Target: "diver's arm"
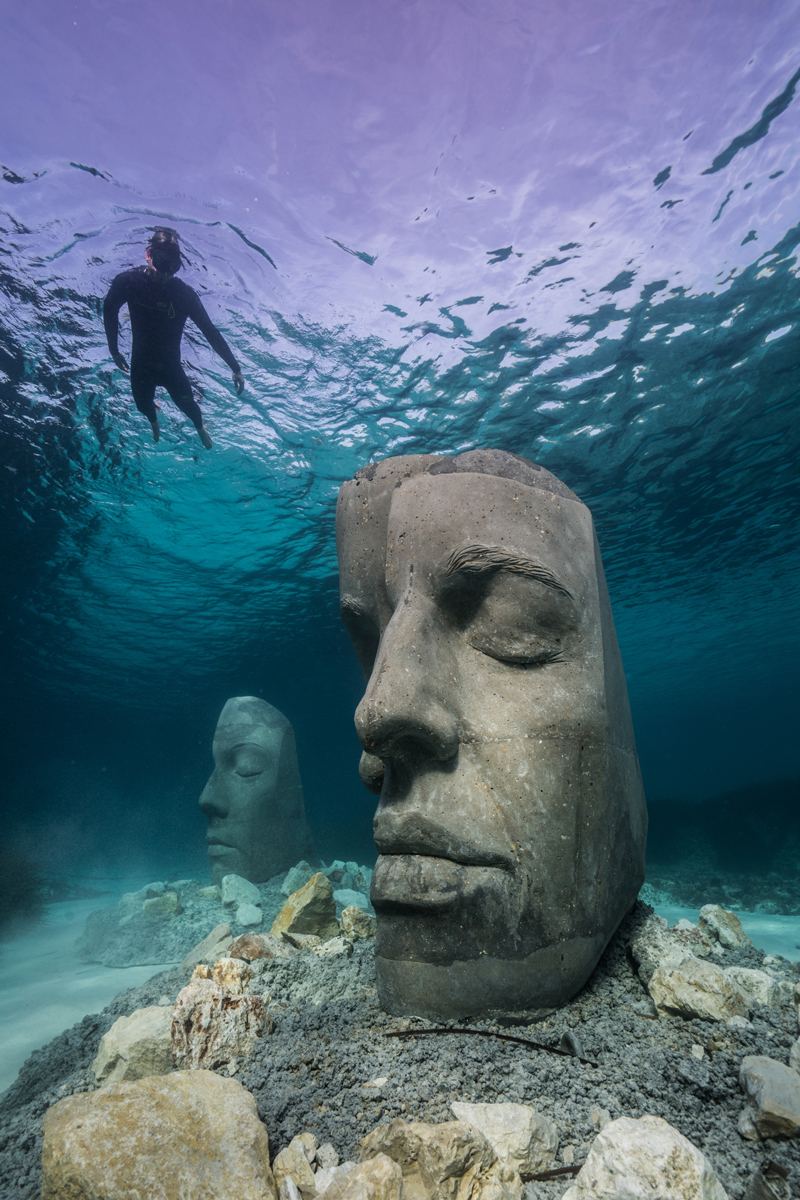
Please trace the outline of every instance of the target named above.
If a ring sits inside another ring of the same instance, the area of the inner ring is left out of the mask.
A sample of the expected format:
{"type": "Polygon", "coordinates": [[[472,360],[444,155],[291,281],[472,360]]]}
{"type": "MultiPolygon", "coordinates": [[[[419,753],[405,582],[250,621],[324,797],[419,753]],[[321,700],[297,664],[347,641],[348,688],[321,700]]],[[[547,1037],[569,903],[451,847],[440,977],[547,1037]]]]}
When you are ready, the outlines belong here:
{"type": "Polygon", "coordinates": [[[128,364],[118,348],[119,322],[118,316],[120,309],[127,300],[125,289],[118,276],[112,282],[103,304],[103,318],[105,331],[109,349],[111,356],[118,367],[124,371],[128,371],[128,364]]]}
{"type": "Polygon", "coordinates": [[[237,393],[241,394],[244,387],[244,381],[239,364],[221,333],[212,322],[196,293],[192,290],[188,314],[206,338],[212,348],[231,369],[237,393]]]}

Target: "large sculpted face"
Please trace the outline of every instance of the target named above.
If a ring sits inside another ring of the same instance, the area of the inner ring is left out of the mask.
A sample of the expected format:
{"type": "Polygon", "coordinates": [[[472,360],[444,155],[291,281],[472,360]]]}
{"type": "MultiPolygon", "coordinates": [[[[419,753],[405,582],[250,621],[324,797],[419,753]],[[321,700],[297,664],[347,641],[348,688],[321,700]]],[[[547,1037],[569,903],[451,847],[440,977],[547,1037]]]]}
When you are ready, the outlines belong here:
{"type": "Polygon", "coordinates": [[[389,460],[361,473],[342,489],[338,519],[342,613],[368,682],[355,722],[363,746],[362,779],[381,794],[373,826],[379,851],[371,895],[378,915],[377,965],[381,999],[389,1011],[448,1017],[496,1009],[544,1008],[563,1002],[581,987],[642,883],[646,818],[623,673],[590,512],[553,475],[513,456],[494,450],[442,460],[423,455],[389,460]]]}
{"type": "Polygon", "coordinates": [[[226,874],[233,873],[259,884],[304,858],[315,859],[305,813],[293,732],[290,724],[277,709],[257,697],[237,697],[226,702],[219,719],[213,741],[214,770],[198,802],[209,821],[206,837],[212,882],[219,883],[226,874]]]}

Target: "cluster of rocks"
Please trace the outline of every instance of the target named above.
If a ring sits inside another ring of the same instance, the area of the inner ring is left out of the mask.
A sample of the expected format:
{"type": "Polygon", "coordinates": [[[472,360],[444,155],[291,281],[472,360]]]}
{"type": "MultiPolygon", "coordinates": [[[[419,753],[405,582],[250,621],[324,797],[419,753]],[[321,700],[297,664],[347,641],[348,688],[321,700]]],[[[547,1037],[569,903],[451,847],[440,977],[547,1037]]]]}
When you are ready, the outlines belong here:
{"type": "Polygon", "coordinates": [[[709,901],[734,910],[780,915],[800,915],[800,876],[793,869],[777,872],[738,871],[727,868],[723,871],[708,863],[689,860],[664,867],[648,863],[647,881],[640,893],[640,900],[653,905],[671,905],[695,908],[709,901]]]}
{"type": "Polygon", "coordinates": [[[331,883],[338,914],[346,907],[357,906],[371,913],[369,894],[372,869],[355,863],[336,860],[330,866],[317,868],[304,861],[259,886],[236,874],[226,875],[219,884],[206,885],[194,880],[158,881],[123,896],[117,905],[88,914],[84,932],[75,945],[79,956],[86,961],[99,962],[106,966],[158,965],[180,961],[223,914],[234,932],[270,926],[288,896],[319,872],[331,883]]]}
{"type": "MultiPolygon", "coordinates": [[[[372,942],[337,932],[327,939],[290,928],[221,939],[223,952],[161,975],[68,1033],[30,1062],[4,1101],[0,1153],[0,1193],[12,1200],[37,1196],[44,1163],[45,1197],[89,1195],[104,1200],[134,1193],[114,1189],[109,1163],[155,1200],[181,1194],[174,1183],[180,1168],[185,1195],[233,1195],[278,1200],[491,1200],[618,1200],[619,1196],[672,1200],[785,1200],[800,1175],[800,1048],[798,1044],[798,974],[794,965],[755,951],[732,914],[706,907],[699,925],[670,928],[639,904],[612,941],[587,987],[572,1003],[533,1026],[486,1021],[456,1024],[436,1037],[414,1018],[390,1018],[377,1008],[372,942]],[[94,1106],[109,1105],[124,1123],[106,1143],[94,1106]],[[170,1162],[167,1147],[184,1145],[183,1166],[170,1162]],[[213,1097],[237,1118],[234,1132],[223,1110],[215,1117],[213,1097]],[[349,941],[351,950],[323,955],[323,947],[349,941]],[[184,1135],[187,1105],[196,1125],[184,1135]],[[195,1168],[205,1181],[192,1193],[195,1168]],[[195,1079],[202,1096],[190,1101],[195,1079]]],[[[304,886],[311,904],[285,903],[287,925],[316,909],[318,923],[326,919],[318,881],[304,886]]]]}

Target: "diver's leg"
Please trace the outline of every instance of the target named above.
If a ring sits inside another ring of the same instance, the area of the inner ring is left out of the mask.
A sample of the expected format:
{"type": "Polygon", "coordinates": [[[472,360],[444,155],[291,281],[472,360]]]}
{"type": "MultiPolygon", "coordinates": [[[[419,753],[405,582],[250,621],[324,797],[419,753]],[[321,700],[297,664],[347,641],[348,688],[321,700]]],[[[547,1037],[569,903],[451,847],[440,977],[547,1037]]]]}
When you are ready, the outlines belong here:
{"type": "Polygon", "coordinates": [[[131,370],[131,389],[137,409],[147,417],[150,422],[154,442],[158,442],[160,435],[160,428],[158,423],[157,408],[154,398],[155,396],[156,384],[154,380],[131,370]]]}
{"type": "Polygon", "coordinates": [[[206,449],[211,449],[213,443],[209,433],[204,424],[201,410],[193,396],[191,383],[181,367],[171,373],[168,381],[165,385],[170,396],[178,409],[186,415],[194,424],[202,443],[206,449]]]}

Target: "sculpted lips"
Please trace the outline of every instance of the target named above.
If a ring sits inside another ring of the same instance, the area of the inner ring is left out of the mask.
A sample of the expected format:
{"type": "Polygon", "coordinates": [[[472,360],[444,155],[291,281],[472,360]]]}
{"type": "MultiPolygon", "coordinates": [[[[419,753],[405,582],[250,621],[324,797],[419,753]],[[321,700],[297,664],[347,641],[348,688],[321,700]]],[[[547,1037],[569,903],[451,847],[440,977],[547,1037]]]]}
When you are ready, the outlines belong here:
{"type": "Polygon", "coordinates": [[[494,889],[499,881],[507,878],[514,865],[513,859],[508,855],[475,846],[456,833],[418,815],[398,821],[383,819],[380,814],[375,821],[375,839],[381,853],[376,865],[370,894],[376,908],[438,908],[479,895],[489,886],[494,889]]]}
{"type": "Polygon", "coordinates": [[[378,812],[374,824],[374,835],[376,844],[381,855],[418,855],[451,862],[466,867],[495,867],[511,871],[515,865],[515,859],[509,851],[497,846],[477,845],[461,833],[445,827],[418,813],[407,813],[401,817],[396,816],[390,809],[378,812]]]}

